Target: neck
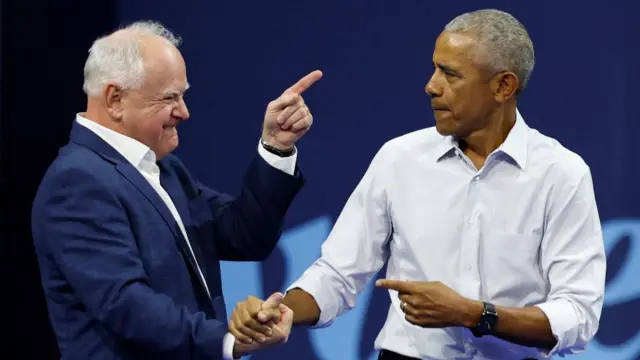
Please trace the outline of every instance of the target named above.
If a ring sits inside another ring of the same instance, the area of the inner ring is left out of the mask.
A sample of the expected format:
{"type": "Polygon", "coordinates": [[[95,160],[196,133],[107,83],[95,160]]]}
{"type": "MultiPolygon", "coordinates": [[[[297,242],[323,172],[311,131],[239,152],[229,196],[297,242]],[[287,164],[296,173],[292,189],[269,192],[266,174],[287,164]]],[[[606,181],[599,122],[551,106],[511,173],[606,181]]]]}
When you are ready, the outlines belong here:
{"type": "Polygon", "coordinates": [[[465,153],[471,153],[484,159],[502,144],[515,123],[516,119],[516,107],[514,103],[512,106],[505,106],[492,113],[485,122],[486,126],[471,133],[467,136],[460,138],[459,141],[461,148],[465,153]]]}
{"type": "Polygon", "coordinates": [[[112,120],[111,118],[104,108],[100,104],[99,100],[93,98],[89,98],[87,102],[87,109],[83,115],[87,119],[107,128],[120,133],[124,134],[118,123],[112,120]]]}

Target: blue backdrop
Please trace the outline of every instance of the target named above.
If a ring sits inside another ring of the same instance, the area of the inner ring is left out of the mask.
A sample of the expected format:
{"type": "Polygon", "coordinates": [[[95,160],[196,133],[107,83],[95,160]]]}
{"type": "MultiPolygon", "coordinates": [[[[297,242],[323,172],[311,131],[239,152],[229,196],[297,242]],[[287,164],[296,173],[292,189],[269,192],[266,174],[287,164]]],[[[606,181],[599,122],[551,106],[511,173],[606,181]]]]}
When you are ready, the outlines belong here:
{"type": "MultiPolygon", "coordinates": [[[[319,255],[320,247],[349,194],[353,190],[378,148],[388,139],[434,123],[427,96],[422,89],[432,73],[431,59],[435,38],[447,22],[459,13],[492,6],[512,13],[527,26],[536,48],[537,63],[527,92],[523,96],[520,109],[528,123],[581,155],[592,168],[608,256],[607,292],[601,328],[587,352],[575,359],[640,360],[640,228],[640,202],[637,135],[640,131],[636,108],[638,94],[635,86],[640,80],[640,49],[636,44],[640,29],[640,2],[634,0],[584,1],[495,1],[463,0],[446,2],[418,0],[228,1],[185,1],[136,0],[120,2],[119,13],[122,23],[142,19],[158,19],[184,38],[183,50],[192,87],[186,98],[193,117],[181,127],[181,146],[177,152],[198,179],[219,190],[236,193],[249,160],[255,154],[265,105],[310,70],[322,69],[326,76],[304,96],[315,116],[314,127],[299,144],[299,161],[309,182],[290,210],[286,231],[277,249],[265,263],[223,264],[223,283],[229,312],[238,301],[251,294],[262,297],[285,288],[319,255]]],[[[368,287],[355,309],[324,330],[296,329],[288,345],[253,357],[261,360],[277,353],[282,358],[327,359],[366,359],[374,357],[373,344],[389,302],[387,293],[368,287]]]]}

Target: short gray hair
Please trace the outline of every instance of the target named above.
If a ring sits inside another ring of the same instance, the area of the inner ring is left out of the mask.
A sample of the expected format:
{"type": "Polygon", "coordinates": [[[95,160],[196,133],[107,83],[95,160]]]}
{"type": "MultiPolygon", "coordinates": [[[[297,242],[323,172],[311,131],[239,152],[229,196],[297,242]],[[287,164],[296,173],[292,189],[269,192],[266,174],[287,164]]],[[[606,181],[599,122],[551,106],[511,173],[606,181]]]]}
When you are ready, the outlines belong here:
{"type": "Polygon", "coordinates": [[[161,37],[178,48],[182,40],[158,22],[152,21],[138,21],[95,40],[89,50],[89,54],[84,67],[84,79],[83,90],[89,96],[99,96],[105,85],[109,82],[113,82],[125,89],[132,89],[139,88],[144,80],[144,65],[142,55],[142,40],[143,36],[156,35],[161,37]]]}
{"type": "Polygon", "coordinates": [[[524,26],[513,16],[505,12],[493,9],[483,9],[459,15],[446,25],[444,31],[452,33],[469,33],[474,35],[485,51],[490,69],[492,72],[510,71],[516,74],[520,82],[518,93],[523,91],[527,85],[535,64],[535,57],[533,44],[524,26]]]}

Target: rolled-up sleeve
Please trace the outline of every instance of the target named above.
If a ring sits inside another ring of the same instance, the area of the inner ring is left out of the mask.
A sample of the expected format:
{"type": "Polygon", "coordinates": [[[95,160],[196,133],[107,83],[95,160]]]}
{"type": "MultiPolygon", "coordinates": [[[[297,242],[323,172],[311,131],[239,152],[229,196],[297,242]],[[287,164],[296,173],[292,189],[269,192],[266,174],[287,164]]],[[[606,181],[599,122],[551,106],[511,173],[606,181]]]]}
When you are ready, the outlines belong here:
{"type": "Polygon", "coordinates": [[[587,167],[575,181],[568,181],[557,188],[549,208],[547,224],[541,250],[541,261],[544,273],[550,289],[546,302],[537,305],[548,317],[552,332],[557,340],[556,346],[550,351],[542,351],[544,355],[564,355],[582,352],[598,330],[604,297],[605,285],[606,261],[601,225],[599,219],[590,171],[587,167]]]}
{"type": "Polygon", "coordinates": [[[357,297],[374,275],[381,269],[388,257],[387,244],[391,230],[391,222],[387,205],[386,180],[389,158],[389,149],[384,145],[374,158],[362,179],[347,201],[327,240],[322,245],[321,257],[312,264],[297,281],[287,289],[300,288],[314,297],[321,311],[319,320],[314,327],[324,327],[330,325],[337,317],[355,306],[357,297]]]}

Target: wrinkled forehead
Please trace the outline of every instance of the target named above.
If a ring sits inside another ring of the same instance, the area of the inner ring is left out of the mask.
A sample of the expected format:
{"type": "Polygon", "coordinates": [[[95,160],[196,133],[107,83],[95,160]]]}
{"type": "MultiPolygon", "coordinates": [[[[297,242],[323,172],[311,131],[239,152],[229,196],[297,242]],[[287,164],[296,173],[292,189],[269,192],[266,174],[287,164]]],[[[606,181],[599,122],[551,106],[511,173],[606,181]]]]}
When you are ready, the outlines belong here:
{"type": "Polygon", "coordinates": [[[483,66],[484,56],[482,47],[478,42],[476,37],[471,33],[451,33],[445,31],[439,35],[436,41],[433,57],[434,64],[440,64],[459,69],[464,69],[468,71],[483,71],[483,66]]]}
{"type": "Polygon", "coordinates": [[[145,71],[145,83],[150,86],[154,87],[156,91],[182,93],[188,88],[185,64],[181,54],[172,44],[167,43],[161,44],[155,43],[145,44],[143,54],[143,60],[145,71]]]}

